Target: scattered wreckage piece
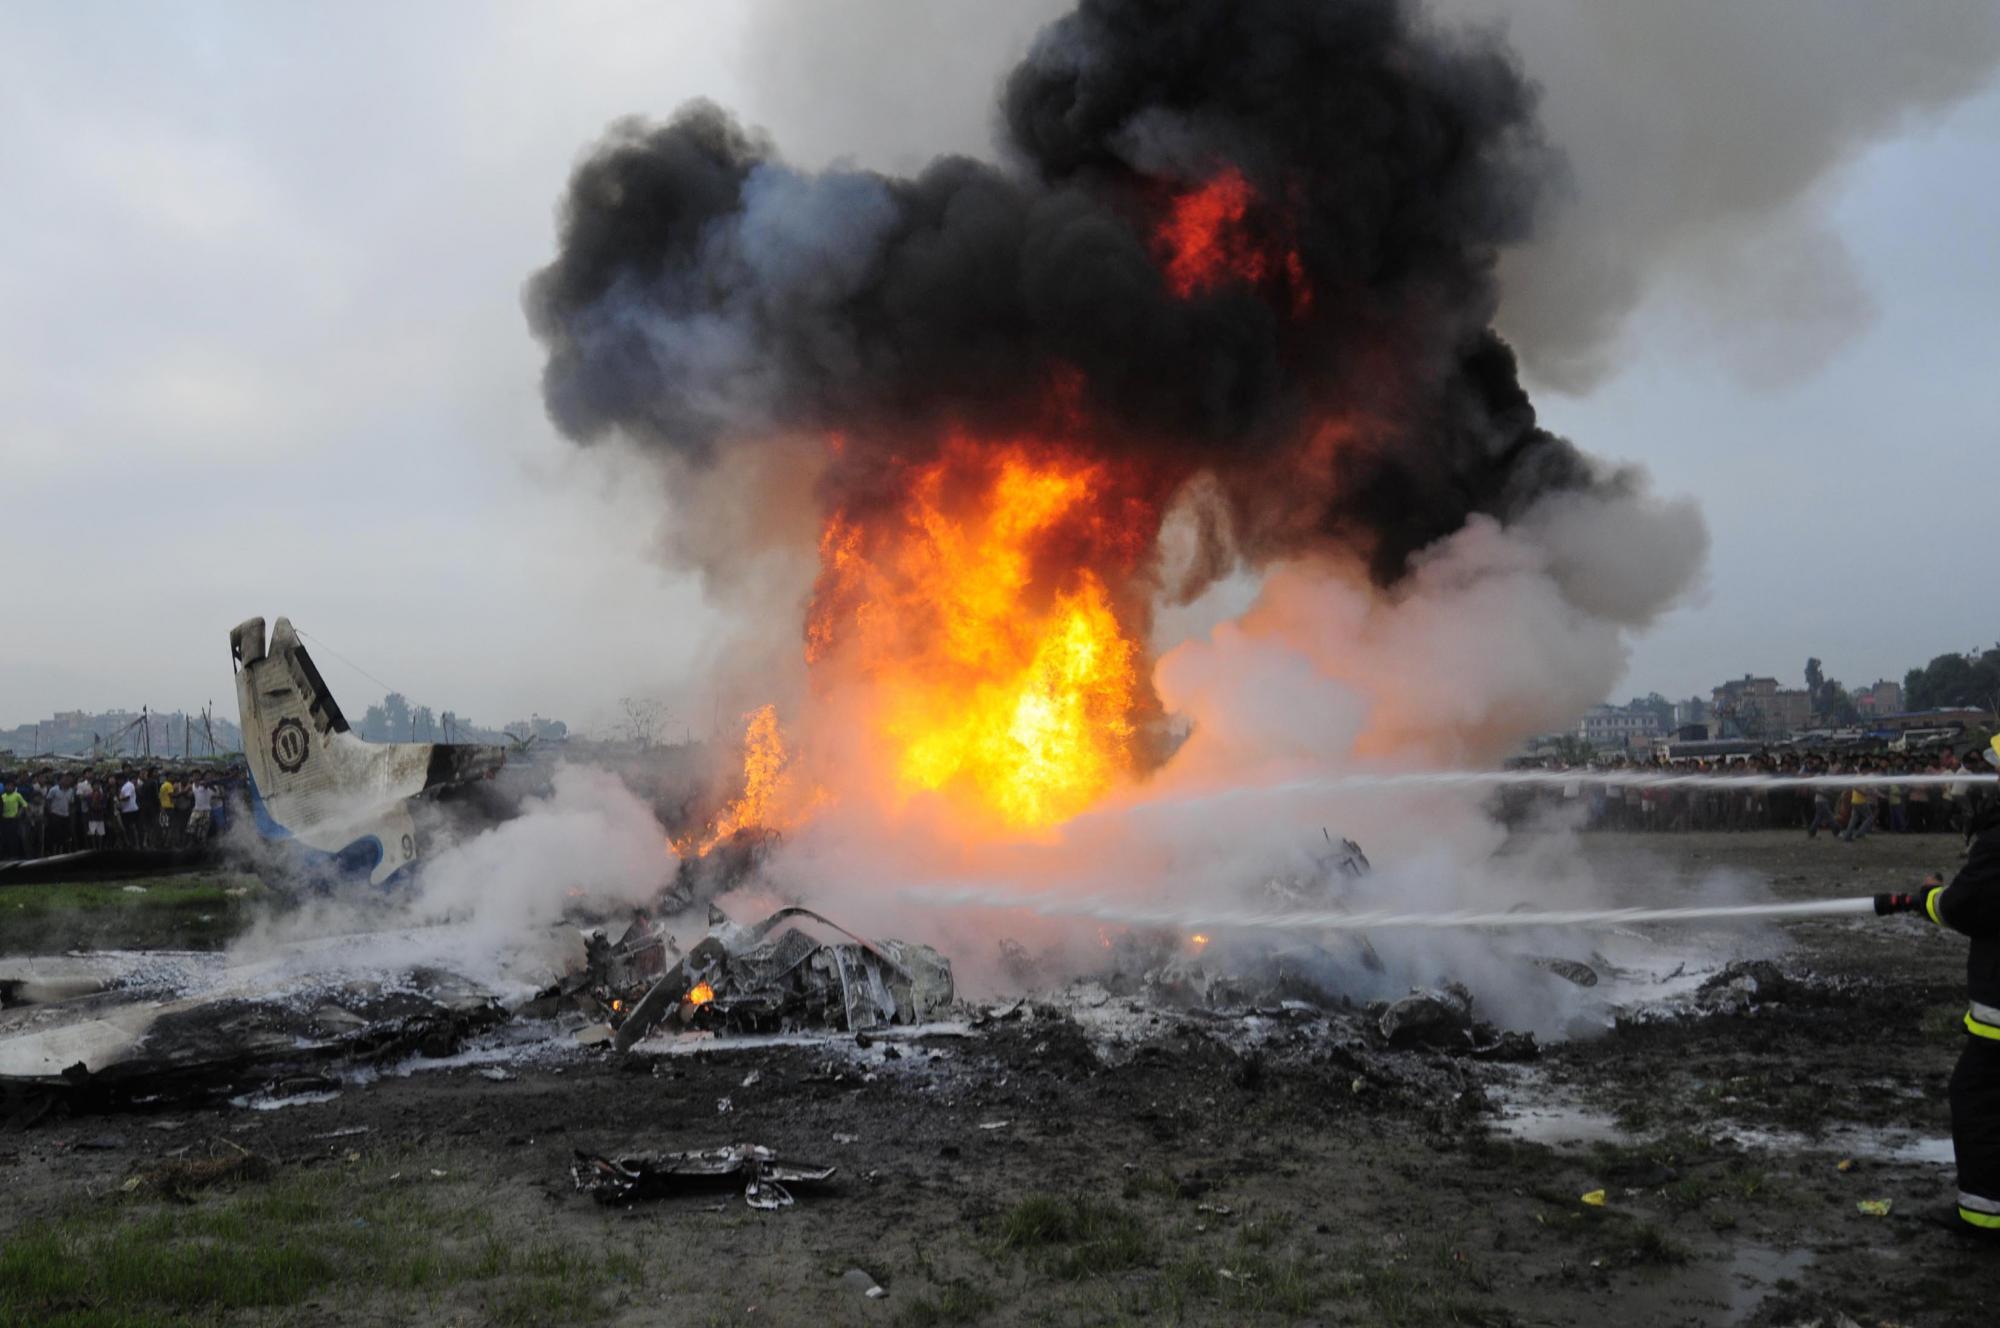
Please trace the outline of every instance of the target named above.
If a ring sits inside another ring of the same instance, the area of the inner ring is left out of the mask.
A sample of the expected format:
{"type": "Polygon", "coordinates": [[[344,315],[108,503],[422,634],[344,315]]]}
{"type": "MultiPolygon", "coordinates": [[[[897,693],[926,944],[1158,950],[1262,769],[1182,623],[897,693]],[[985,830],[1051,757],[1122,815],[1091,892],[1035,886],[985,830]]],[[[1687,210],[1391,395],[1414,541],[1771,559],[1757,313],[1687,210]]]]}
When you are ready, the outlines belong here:
{"type": "Polygon", "coordinates": [[[1416,991],[1379,1009],[1375,1015],[1376,1029],[1385,1043],[1393,1049],[1423,1048],[1468,1055],[1483,1060],[1506,1061],[1532,1060],[1539,1056],[1539,1047],[1532,1034],[1500,1030],[1473,1017],[1473,996],[1463,985],[1449,981],[1438,988],[1416,991]]]}
{"type": "Polygon", "coordinates": [[[468,1036],[501,1022],[506,1012],[489,994],[448,973],[419,970],[394,989],[377,982],[355,982],[308,993],[259,994],[228,990],[176,998],[143,989],[110,990],[46,1005],[18,1005],[0,1012],[0,1121],[21,1129],[57,1109],[74,1114],[166,1105],[222,1102],[283,1084],[286,1067],[315,1065],[331,1060],[376,1061],[412,1054],[447,1056],[468,1036]]]}
{"type": "Polygon", "coordinates": [[[1578,987],[1589,988],[1598,985],[1599,975],[1593,967],[1583,962],[1554,956],[1536,956],[1529,961],[1535,966],[1578,987]]]}
{"type": "Polygon", "coordinates": [[[678,1029],[742,1032],[775,1032],[815,1026],[857,1033],[886,1025],[923,1023],[946,1010],[956,997],[950,962],[930,946],[898,940],[868,940],[803,906],[779,908],[754,926],[740,927],[712,911],[710,933],[678,960],[626,1014],[616,1031],[615,1046],[624,1051],[664,1023],[678,1029]],[[843,938],[823,941],[802,924],[816,923],[843,938]]]}
{"type": "Polygon", "coordinates": [[[671,963],[680,959],[680,948],[666,928],[642,912],[635,912],[633,920],[615,942],[596,932],[585,938],[583,961],[517,1009],[516,1014],[523,1018],[548,1019],[572,1010],[580,1013],[595,1026],[614,1026],[633,1003],[661,977],[671,963]]]}
{"type": "Polygon", "coordinates": [[[1388,1005],[1377,1018],[1378,1032],[1394,1048],[1420,1045],[1444,1048],[1471,1046],[1473,1030],[1471,993],[1458,983],[1448,983],[1440,988],[1427,991],[1416,991],[1388,1005]]]}
{"type": "Polygon", "coordinates": [[[764,1146],[747,1143],[703,1151],[675,1153],[638,1153],[616,1156],[597,1155],[578,1150],[571,1170],[576,1188],[607,1204],[663,1198],[685,1193],[730,1189],[741,1183],[746,1204],[754,1209],[773,1210],[794,1204],[788,1185],[819,1185],[831,1180],[838,1168],[785,1160],[764,1146]]]}

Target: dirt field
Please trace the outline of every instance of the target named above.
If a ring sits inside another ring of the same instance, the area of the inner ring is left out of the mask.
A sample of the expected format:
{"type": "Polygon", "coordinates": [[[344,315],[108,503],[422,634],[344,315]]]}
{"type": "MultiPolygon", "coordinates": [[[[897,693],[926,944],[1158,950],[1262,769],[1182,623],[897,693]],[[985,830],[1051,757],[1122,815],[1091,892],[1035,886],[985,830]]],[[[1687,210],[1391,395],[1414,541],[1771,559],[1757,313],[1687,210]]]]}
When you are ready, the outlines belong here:
{"type": "MultiPolygon", "coordinates": [[[[1794,922],[1768,937],[1778,969],[1761,971],[1758,993],[1693,1016],[1636,1022],[1514,1065],[1337,1043],[1264,1056],[1184,1026],[1108,1060],[1065,1018],[1029,1015],[919,1044],[620,1058],[583,1053],[493,1082],[472,1066],[382,1079],[309,1106],[60,1120],[0,1136],[0,1323],[1120,1324],[1125,1323],[1586,1324],[1987,1324],[2000,1312],[2000,1255],[1934,1226],[1952,1196],[1944,1089],[1961,1034],[1963,943],[1910,918],[1794,922]],[[605,1208],[571,1187],[573,1150],[702,1149],[741,1140],[840,1168],[833,1184],[778,1212],[753,1212],[732,1192],[605,1208]],[[194,1159],[230,1175],[214,1186],[186,1167],[194,1159]]],[[[1720,864],[1762,879],[1779,899],[1872,893],[1954,864],[1956,841],[1933,837],[1848,845],[1764,834],[1589,838],[1584,847],[1608,877],[1693,882],[1720,864]]]]}

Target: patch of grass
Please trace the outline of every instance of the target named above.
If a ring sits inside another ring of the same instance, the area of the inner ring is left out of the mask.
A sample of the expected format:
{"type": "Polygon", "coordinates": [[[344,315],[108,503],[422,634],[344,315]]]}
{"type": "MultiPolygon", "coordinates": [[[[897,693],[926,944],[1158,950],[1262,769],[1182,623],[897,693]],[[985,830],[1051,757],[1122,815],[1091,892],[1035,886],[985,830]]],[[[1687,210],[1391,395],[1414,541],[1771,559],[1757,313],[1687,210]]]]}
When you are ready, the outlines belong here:
{"type": "Polygon", "coordinates": [[[1292,1224],[1268,1217],[1247,1222],[1241,1229],[1239,1239],[1244,1245],[1259,1249],[1269,1249],[1290,1232],[1292,1224]]]}
{"type": "Polygon", "coordinates": [[[1150,1230],[1138,1217],[1120,1207],[1082,1196],[1033,1194],[1015,1204],[999,1218],[999,1248],[1030,1254],[1055,1276],[1069,1281],[1151,1264],[1156,1258],[1157,1244],[1150,1230]]]}
{"type": "Polygon", "coordinates": [[[266,894],[256,877],[237,873],[191,873],[98,882],[10,885],[0,891],[0,931],[6,932],[8,948],[15,951],[54,951],[77,947],[182,948],[218,948],[243,929],[256,902],[266,894]]]}
{"type": "Polygon", "coordinates": [[[903,1305],[892,1319],[897,1328],[941,1328],[972,1323],[999,1305],[999,1298],[987,1289],[963,1280],[956,1280],[948,1283],[932,1295],[922,1296],[903,1305]]]}
{"type": "Polygon", "coordinates": [[[160,1312],[185,1316],[197,1310],[219,1311],[296,1305],[336,1275],[335,1263],[321,1248],[279,1235],[240,1244],[210,1240],[159,1241],[131,1224],[94,1232],[75,1224],[33,1226],[12,1238],[0,1253],[0,1320],[26,1322],[83,1309],[135,1316],[160,1312]]]}
{"type": "Polygon", "coordinates": [[[1258,1255],[1236,1258],[1229,1278],[1217,1277],[1227,1303],[1244,1311],[1276,1313],[1288,1319],[1296,1319],[1308,1313],[1326,1297],[1327,1289],[1311,1259],[1296,1256],[1274,1259],[1258,1255]]]}
{"type": "Polygon", "coordinates": [[[1386,1328],[1432,1328],[1437,1325],[1491,1325],[1510,1321],[1505,1312],[1462,1296],[1452,1276],[1422,1277],[1402,1263],[1359,1267],[1350,1272],[1339,1285],[1341,1293],[1368,1306],[1363,1321],[1386,1328]]]}
{"type": "Polygon", "coordinates": [[[1162,1170],[1136,1172],[1127,1177],[1123,1185],[1122,1196],[1130,1202],[1149,1198],[1170,1201],[1178,1200],[1183,1197],[1181,1182],[1169,1173],[1162,1170]]]}
{"type": "MultiPolygon", "coordinates": [[[[591,1274],[563,1273],[532,1273],[528,1276],[495,1282],[488,1290],[484,1301],[489,1323],[500,1325],[518,1325],[522,1328],[541,1328],[553,1324],[579,1324],[597,1321],[603,1317],[603,1307],[591,1274]]],[[[530,1262],[551,1265],[548,1247],[530,1255],[530,1262]]]]}
{"type": "Polygon", "coordinates": [[[410,1298],[469,1297],[483,1321],[507,1324],[589,1321],[603,1317],[605,1296],[643,1281],[644,1271],[632,1254],[554,1244],[510,1245],[491,1235],[491,1215],[426,1192],[427,1186],[354,1172],[294,1171],[264,1184],[204,1191],[191,1202],[165,1204],[135,1196],[82,1204],[64,1216],[23,1224],[0,1247],[0,1325],[61,1324],[94,1326],[211,1324],[239,1312],[280,1311],[323,1296],[410,1307],[410,1298]]]}

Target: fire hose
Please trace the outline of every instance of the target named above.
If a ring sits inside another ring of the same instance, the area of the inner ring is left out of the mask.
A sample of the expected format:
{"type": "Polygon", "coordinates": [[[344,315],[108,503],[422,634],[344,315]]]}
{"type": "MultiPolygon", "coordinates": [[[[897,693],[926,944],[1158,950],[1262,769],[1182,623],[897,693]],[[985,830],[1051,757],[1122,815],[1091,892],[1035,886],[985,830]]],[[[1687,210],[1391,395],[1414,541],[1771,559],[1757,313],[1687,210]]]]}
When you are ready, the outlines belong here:
{"type": "Polygon", "coordinates": [[[1114,900],[1028,896],[989,890],[906,891],[905,898],[916,904],[1023,909],[1045,916],[1077,918],[1120,925],[1202,929],[1347,931],[1462,928],[1519,930],[1546,927],[1613,928],[1632,924],[1764,919],[1922,911],[1922,894],[1889,894],[1800,902],[1670,908],[1636,907],[1604,909],[1487,911],[1469,910],[1418,912],[1314,910],[1271,912],[1191,904],[1174,907],[1148,907],[1114,900]]]}

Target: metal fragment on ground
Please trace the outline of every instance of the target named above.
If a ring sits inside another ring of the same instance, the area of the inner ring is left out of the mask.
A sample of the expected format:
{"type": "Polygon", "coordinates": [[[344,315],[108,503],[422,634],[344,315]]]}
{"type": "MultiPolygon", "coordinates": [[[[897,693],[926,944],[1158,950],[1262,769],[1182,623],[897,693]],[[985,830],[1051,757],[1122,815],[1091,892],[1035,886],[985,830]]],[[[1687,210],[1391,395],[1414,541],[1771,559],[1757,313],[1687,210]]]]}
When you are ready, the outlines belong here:
{"type": "Polygon", "coordinates": [[[786,1160],[762,1145],[741,1144],[709,1150],[675,1153],[637,1153],[606,1157],[578,1150],[571,1171],[577,1188],[604,1203],[632,1202],[743,1185],[747,1206],[766,1210],[789,1206],[795,1201],[788,1186],[823,1184],[831,1179],[838,1168],[786,1160]]]}

